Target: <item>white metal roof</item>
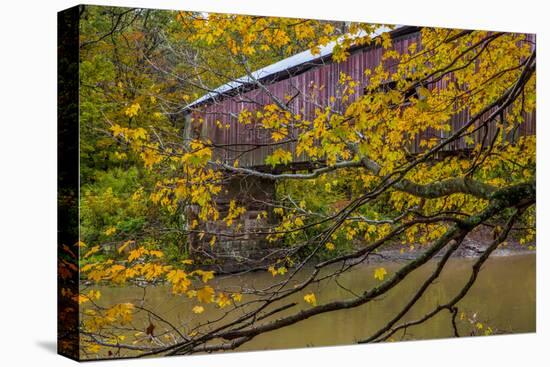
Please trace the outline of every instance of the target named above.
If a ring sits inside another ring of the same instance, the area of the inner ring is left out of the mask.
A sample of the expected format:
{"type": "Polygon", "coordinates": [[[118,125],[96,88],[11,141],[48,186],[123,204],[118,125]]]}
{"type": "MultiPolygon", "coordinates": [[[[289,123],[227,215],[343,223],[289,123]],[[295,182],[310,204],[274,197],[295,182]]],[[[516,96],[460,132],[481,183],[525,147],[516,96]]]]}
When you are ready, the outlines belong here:
{"type": "MultiPolygon", "coordinates": [[[[334,48],[338,41],[333,41],[324,46],[320,46],[320,53],[313,54],[310,49],[289,57],[267,66],[251,73],[251,75],[246,75],[221,86],[206,94],[184,107],[185,110],[210,99],[214,98],[241,86],[252,83],[256,80],[261,80],[285,70],[314,61],[332,54],[334,48]]],[[[373,38],[391,30],[388,28],[389,27],[381,26],[375,30],[372,35],[373,38]]],[[[361,37],[365,34],[360,33],[354,37],[361,37]]],[[[401,28],[399,25],[393,29],[401,28]]]]}

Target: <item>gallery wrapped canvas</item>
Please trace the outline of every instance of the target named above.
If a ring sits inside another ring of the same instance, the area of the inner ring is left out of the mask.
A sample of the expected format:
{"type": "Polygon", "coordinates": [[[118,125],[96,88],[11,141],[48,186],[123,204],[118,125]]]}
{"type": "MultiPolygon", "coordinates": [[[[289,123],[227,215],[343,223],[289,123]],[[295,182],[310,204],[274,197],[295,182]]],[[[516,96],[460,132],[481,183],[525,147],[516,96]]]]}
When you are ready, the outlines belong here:
{"type": "Polygon", "coordinates": [[[180,355],[535,332],[536,76],[536,40],[533,34],[229,14],[81,5],[58,13],[58,41],[58,352],[75,360],[89,360],[180,355]]]}

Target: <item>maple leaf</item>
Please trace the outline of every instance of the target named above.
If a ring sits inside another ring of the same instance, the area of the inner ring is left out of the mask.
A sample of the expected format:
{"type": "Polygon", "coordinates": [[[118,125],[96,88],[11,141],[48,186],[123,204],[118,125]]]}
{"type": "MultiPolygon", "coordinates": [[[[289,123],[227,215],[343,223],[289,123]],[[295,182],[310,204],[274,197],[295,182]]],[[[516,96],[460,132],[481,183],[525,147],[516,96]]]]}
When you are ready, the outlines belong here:
{"type": "Polygon", "coordinates": [[[132,321],[133,317],[134,305],[130,303],[122,303],[114,306],[108,309],[105,314],[106,318],[112,320],[118,320],[122,324],[126,324],[132,321]]]}
{"type": "Polygon", "coordinates": [[[100,350],[101,346],[97,344],[89,344],[91,345],[86,345],[85,348],[88,353],[98,353],[100,350]]]}
{"type": "Polygon", "coordinates": [[[292,159],[292,153],[279,148],[272,154],[265,159],[265,164],[269,164],[273,167],[277,165],[278,164],[285,164],[289,163],[292,159]]]}
{"type": "Polygon", "coordinates": [[[149,250],[149,255],[154,256],[158,258],[162,258],[164,255],[164,253],[162,251],[158,250],[149,250]]]}
{"type": "Polygon", "coordinates": [[[201,276],[201,279],[203,283],[207,283],[209,280],[214,278],[214,273],[213,271],[209,271],[197,270],[192,273],[192,274],[201,276]]]}
{"type": "Polygon", "coordinates": [[[94,246],[84,255],[84,258],[86,258],[96,253],[100,250],[100,246],[98,245],[94,246]]]}
{"type": "Polygon", "coordinates": [[[79,305],[87,302],[90,301],[89,297],[83,294],[79,294],[76,298],[77,301],[79,305]]]}
{"type": "Polygon", "coordinates": [[[213,288],[209,286],[205,286],[197,291],[197,299],[201,302],[205,303],[209,303],[213,301],[214,294],[214,290],[213,288]]]}
{"type": "Polygon", "coordinates": [[[129,246],[131,244],[135,242],[133,240],[129,240],[125,242],[124,242],[117,250],[119,254],[123,252],[125,248],[129,246]]]}
{"type": "Polygon", "coordinates": [[[220,308],[223,308],[231,304],[230,298],[224,293],[220,293],[217,298],[217,303],[220,308]]]}
{"type": "Polygon", "coordinates": [[[106,235],[109,236],[113,234],[117,231],[116,227],[112,226],[108,228],[104,231],[105,236],[106,235]]]}
{"type": "Polygon", "coordinates": [[[125,114],[129,117],[133,117],[136,116],[141,108],[140,104],[139,103],[135,103],[133,104],[125,110],[125,114]]]}
{"type": "Polygon", "coordinates": [[[278,131],[273,131],[271,135],[273,140],[276,142],[278,142],[282,140],[286,137],[286,129],[282,129],[278,131]]]}
{"type": "Polygon", "coordinates": [[[198,305],[193,307],[192,312],[196,314],[200,314],[204,312],[204,307],[202,306],[198,306],[198,305]]]}
{"type": "Polygon", "coordinates": [[[177,269],[178,270],[173,270],[168,273],[166,277],[168,281],[172,283],[173,286],[172,291],[175,294],[181,294],[186,292],[191,283],[192,282],[188,279],[187,274],[183,270],[177,269]]]}
{"type": "Polygon", "coordinates": [[[382,281],[387,273],[386,269],[382,267],[378,267],[380,268],[375,269],[374,274],[374,278],[379,280],[382,281]]]}
{"type": "Polygon", "coordinates": [[[139,258],[144,255],[148,254],[150,252],[143,247],[138,247],[140,248],[130,251],[128,258],[128,261],[131,262],[139,258]]]}
{"type": "Polygon", "coordinates": [[[307,294],[303,297],[305,301],[313,306],[316,306],[317,304],[317,302],[316,297],[314,293],[311,293],[307,294]]]}
{"type": "Polygon", "coordinates": [[[285,275],[283,274],[287,273],[287,268],[283,266],[276,269],[275,268],[274,266],[269,266],[267,270],[273,275],[271,276],[281,275],[285,275]]]}
{"type": "Polygon", "coordinates": [[[121,125],[115,124],[111,126],[110,129],[112,132],[114,137],[118,137],[118,136],[123,134],[124,130],[125,129],[120,126],[121,125]]]}

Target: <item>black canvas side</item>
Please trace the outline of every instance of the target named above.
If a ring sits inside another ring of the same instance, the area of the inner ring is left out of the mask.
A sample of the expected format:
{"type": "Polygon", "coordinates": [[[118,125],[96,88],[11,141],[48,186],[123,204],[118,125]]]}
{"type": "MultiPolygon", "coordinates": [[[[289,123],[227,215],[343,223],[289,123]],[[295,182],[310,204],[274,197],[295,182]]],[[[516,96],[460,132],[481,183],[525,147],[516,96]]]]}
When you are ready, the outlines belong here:
{"type": "Polygon", "coordinates": [[[79,343],[78,324],[79,318],[77,297],[79,292],[78,277],[79,201],[79,112],[78,104],[79,96],[79,28],[80,5],[65,10],[58,13],[58,151],[58,211],[57,215],[58,223],[58,332],[58,353],[72,359],[79,360],[79,343]]]}

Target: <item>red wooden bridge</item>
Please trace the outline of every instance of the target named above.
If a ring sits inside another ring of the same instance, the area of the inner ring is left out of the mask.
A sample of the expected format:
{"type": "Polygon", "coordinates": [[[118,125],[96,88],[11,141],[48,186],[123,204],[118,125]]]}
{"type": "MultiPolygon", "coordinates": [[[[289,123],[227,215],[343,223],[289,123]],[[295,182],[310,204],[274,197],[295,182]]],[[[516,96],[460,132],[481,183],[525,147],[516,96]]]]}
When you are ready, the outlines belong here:
{"type": "MultiPolygon", "coordinates": [[[[215,146],[216,157],[229,163],[238,158],[240,166],[249,167],[265,167],[265,159],[278,148],[293,151],[293,164],[307,163],[309,158],[295,154],[295,141],[280,145],[273,145],[269,132],[252,124],[245,125],[238,122],[238,114],[245,109],[252,112],[268,104],[272,104],[275,98],[285,102],[289,95],[292,99],[287,104],[292,111],[311,121],[314,117],[316,107],[327,105],[331,96],[336,96],[341,73],[345,73],[360,83],[350,101],[360,97],[368,81],[364,70],[376,68],[382,61],[383,47],[372,44],[352,48],[346,61],[338,63],[332,60],[333,43],[322,48],[320,54],[314,56],[309,50],[288,58],[255,72],[250,75],[221,86],[187,106],[186,111],[196,121],[201,121],[201,135],[210,139],[215,146]],[[312,86],[324,87],[313,89],[312,86]]],[[[419,27],[401,26],[390,32],[393,48],[400,53],[407,52],[410,45],[415,43],[421,47],[421,35],[419,27]]],[[[523,135],[535,134],[535,113],[525,115],[525,120],[514,133],[513,139],[523,135]]],[[[452,117],[451,125],[454,130],[464,125],[469,119],[468,110],[452,117]]],[[[449,151],[466,150],[473,147],[462,138],[453,142],[445,148],[449,151]]],[[[420,151],[419,143],[423,136],[416,136],[413,146],[408,149],[413,153],[420,151]]],[[[427,134],[443,138],[453,132],[428,131],[427,134]]],[[[430,88],[444,88],[447,80],[441,80],[433,84],[430,88]]],[[[474,144],[482,139],[483,132],[479,130],[474,137],[474,144]]],[[[343,106],[337,102],[334,109],[342,113],[343,106]]],[[[534,35],[527,35],[528,39],[534,40],[534,35]]],[[[490,137],[495,131],[488,131],[490,137]]],[[[389,31],[380,28],[380,32],[389,31]]]]}
{"type": "MultiPolygon", "coordinates": [[[[310,162],[307,157],[295,154],[295,141],[282,144],[272,142],[270,131],[256,125],[239,123],[238,116],[245,109],[253,113],[276,100],[283,101],[294,114],[300,114],[302,118],[311,121],[315,118],[315,110],[332,103],[332,109],[344,113],[345,106],[331,101],[331,96],[337,96],[341,72],[359,82],[355,92],[348,103],[361,96],[368,81],[364,71],[377,67],[382,61],[383,47],[374,45],[352,48],[346,61],[338,63],[332,61],[332,50],[335,44],[328,44],[317,56],[306,51],[251,73],[247,76],[230,82],[210,92],[186,107],[186,139],[200,135],[213,143],[215,158],[230,164],[238,158],[240,167],[252,167],[258,170],[273,171],[310,169],[323,164],[323,162],[310,162]],[[293,164],[272,168],[264,162],[278,147],[293,152],[293,164]]],[[[230,270],[240,269],[244,266],[253,268],[277,259],[277,245],[265,242],[262,235],[254,235],[256,227],[275,221],[271,215],[265,220],[258,222],[257,217],[261,211],[271,212],[272,205],[266,204],[276,200],[274,181],[250,176],[230,175],[226,178],[225,189],[215,200],[221,212],[226,212],[230,201],[234,200],[248,209],[246,215],[240,219],[241,229],[230,228],[222,221],[213,221],[202,225],[207,236],[190,235],[190,251],[201,257],[218,260],[219,269],[230,270]],[[208,244],[213,232],[220,240],[219,245],[213,247],[208,244]]],[[[415,27],[400,27],[390,32],[393,48],[400,53],[406,52],[412,43],[421,44],[420,28],[415,27]]],[[[508,138],[515,139],[519,136],[535,134],[535,113],[525,115],[525,121],[508,138]]],[[[483,139],[481,130],[470,145],[463,139],[456,140],[446,147],[448,153],[458,152],[471,149],[473,145],[483,139]]],[[[451,123],[453,130],[462,127],[470,118],[466,111],[452,117],[451,123]]],[[[413,153],[420,151],[419,142],[425,136],[417,136],[409,151],[413,153]]],[[[425,133],[443,138],[452,132],[428,131],[425,133]]],[[[430,87],[444,88],[446,81],[441,80],[430,87]]],[[[190,220],[197,214],[189,210],[190,220]]]]}

